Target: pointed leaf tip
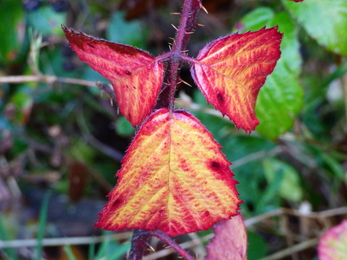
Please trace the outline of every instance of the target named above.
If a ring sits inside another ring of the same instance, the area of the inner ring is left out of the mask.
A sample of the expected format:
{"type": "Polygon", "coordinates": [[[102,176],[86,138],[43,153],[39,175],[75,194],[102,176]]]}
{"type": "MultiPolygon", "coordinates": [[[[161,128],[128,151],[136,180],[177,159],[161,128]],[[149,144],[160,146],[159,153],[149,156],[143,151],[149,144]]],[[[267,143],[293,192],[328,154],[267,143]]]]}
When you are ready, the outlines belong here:
{"type": "Polygon", "coordinates": [[[80,32],[75,31],[69,28],[62,26],[62,27],[71,47],[83,62],[85,62],[92,68],[110,81],[114,90],[119,108],[121,113],[131,122],[133,126],[141,123],[144,118],[149,115],[156,102],[161,86],[163,79],[163,64],[145,51],[126,45],[114,43],[105,40],[92,37],[80,32]]]}
{"type": "Polygon", "coordinates": [[[277,27],[268,29],[264,28],[258,31],[239,34],[238,33],[215,40],[203,48],[198,55],[196,63],[192,64],[191,72],[195,82],[206,98],[215,108],[221,111],[223,115],[227,115],[235,124],[237,128],[242,128],[249,133],[260,123],[255,115],[255,105],[259,90],[265,82],[266,78],[273,70],[277,61],[280,57],[280,46],[282,34],[277,31],[277,27]]]}
{"type": "Polygon", "coordinates": [[[208,229],[220,220],[227,219],[234,215],[238,214],[239,205],[240,201],[236,189],[236,182],[229,167],[230,163],[220,151],[220,145],[213,140],[212,136],[195,117],[183,110],[176,110],[172,112],[166,109],[159,109],[144,122],[129,148],[122,162],[122,167],[117,174],[118,180],[117,186],[109,195],[109,201],[101,213],[96,226],[107,230],[139,229],[148,230],[159,229],[172,236],[208,229]]]}

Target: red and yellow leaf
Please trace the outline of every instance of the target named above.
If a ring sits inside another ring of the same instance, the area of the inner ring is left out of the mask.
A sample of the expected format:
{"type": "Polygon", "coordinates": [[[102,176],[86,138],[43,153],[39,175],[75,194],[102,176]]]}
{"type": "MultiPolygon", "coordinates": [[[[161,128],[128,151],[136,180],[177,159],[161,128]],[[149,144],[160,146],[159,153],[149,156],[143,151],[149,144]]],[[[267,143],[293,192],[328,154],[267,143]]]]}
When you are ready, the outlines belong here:
{"type": "Polygon", "coordinates": [[[217,109],[221,111],[223,115],[227,115],[235,124],[239,128],[243,128],[247,133],[255,129],[259,122],[255,115],[255,105],[259,90],[265,82],[266,78],[273,70],[277,61],[280,57],[280,46],[282,34],[277,31],[277,27],[267,29],[264,28],[255,32],[247,32],[243,34],[234,34],[215,40],[203,48],[198,55],[197,60],[192,66],[191,71],[194,80],[208,101],[217,109]]]}
{"type": "Polygon", "coordinates": [[[140,124],[145,117],[149,115],[156,102],[163,80],[163,64],[145,51],[126,45],[113,43],[102,39],[98,39],[65,27],[63,29],[72,49],[73,49],[82,61],[87,63],[92,68],[110,81],[115,91],[118,104],[121,113],[134,125],[140,124]]]}
{"type": "Polygon", "coordinates": [[[247,234],[243,219],[240,214],[231,218],[232,219],[225,220],[217,224],[214,228],[214,232],[215,236],[207,246],[206,248],[208,253],[205,260],[245,260],[247,257],[247,234]]]}
{"type": "Polygon", "coordinates": [[[176,110],[172,112],[166,109],[160,109],[151,115],[143,124],[129,148],[122,162],[122,167],[117,174],[118,180],[117,186],[109,195],[110,199],[101,213],[95,226],[110,230],[122,230],[127,228],[148,230],[159,229],[172,236],[208,229],[220,220],[227,219],[234,215],[238,214],[239,205],[240,201],[236,189],[236,182],[229,167],[230,163],[220,151],[220,145],[213,140],[212,136],[197,119],[187,112],[182,110],[176,110]]]}

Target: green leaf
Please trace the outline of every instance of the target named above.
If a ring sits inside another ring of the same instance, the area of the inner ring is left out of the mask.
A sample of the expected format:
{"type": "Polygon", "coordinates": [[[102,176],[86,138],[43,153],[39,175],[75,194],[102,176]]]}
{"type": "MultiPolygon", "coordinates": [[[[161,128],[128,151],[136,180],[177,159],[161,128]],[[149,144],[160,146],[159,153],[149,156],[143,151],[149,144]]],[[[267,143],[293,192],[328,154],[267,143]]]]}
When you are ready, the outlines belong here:
{"type": "MultiPolygon", "coordinates": [[[[265,181],[263,168],[258,166],[265,157],[267,157],[271,150],[275,148],[275,144],[263,138],[254,136],[228,136],[224,139],[219,139],[219,143],[221,143],[223,147],[222,151],[232,163],[231,168],[235,175],[235,179],[240,183],[236,186],[239,192],[241,200],[247,202],[241,204],[243,212],[247,212],[249,206],[254,207],[251,211],[254,213],[254,209],[259,202],[259,198],[263,197],[264,191],[262,184],[265,181]]],[[[260,207],[258,211],[264,212],[264,209],[260,207]]]]}
{"type": "MultiPolygon", "coordinates": [[[[280,201],[276,195],[279,193],[284,176],[284,172],[281,168],[273,177],[274,178],[269,181],[268,179],[268,185],[258,201],[257,200],[256,207],[256,211],[255,209],[256,214],[259,214],[267,211],[272,207],[276,207],[276,208],[280,207],[280,201]]],[[[266,170],[265,172],[265,177],[266,175],[266,170]]],[[[266,162],[265,160],[264,163],[266,162]]]]}
{"type": "Polygon", "coordinates": [[[131,45],[140,48],[145,49],[148,32],[144,27],[138,20],[128,21],[125,20],[125,14],[122,12],[118,12],[113,14],[110,22],[108,27],[106,31],[107,39],[114,42],[119,43],[131,45]]]}
{"type": "Polygon", "coordinates": [[[266,7],[260,7],[245,15],[241,20],[238,26],[242,28],[243,29],[239,32],[245,32],[249,30],[254,31],[259,30],[269,23],[268,22],[272,20],[275,15],[274,11],[270,8],[266,7]]]}
{"type": "Polygon", "coordinates": [[[255,232],[247,231],[248,244],[247,253],[247,259],[250,260],[257,260],[266,256],[268,249],[267,243],[266,242],[263,237],[256,233],[255,232]]]}
{"type": "Polygon", "coordinates": [[[61,28],[61,25],[66,23],[66,13],[64,12],[55,12],[52,8],[51,6],[43,6],[36,10],[27,14],[28,21],[28,25],[32,27],[44,36],[51,35],[57,35],[62,36],[63,32],[61,28]]]}
{"type": "Polygon", "coordinates": [[[129,121],[127,121],[125,117],[121,116],[121,117],[117,119],[116,126],[116,130],[119,135],[124,136],[129,136],[133,134],[134,133],[134,129],[129,121]]]}
{"type": "Polygon", "coordinates": [[[281,173],[283,174],[281,182],[279,188],[278,192],[281,197],[289,201],[296,202],[300,202],[303,196],[303,192],[302,188],[300,184],[300,179],[299,174],[296,169],[284,162],[274,159],[267,159],[263,161],[263,165],[266,179],[270,183],[276,180],[276,176],[281,173]]]}
{"type": "Polygon", "coordinates": [[[300,110],[303,104],[303,91],[292,71],[286,65],[284,60],[279,60],[274,71],[267,79],[259,94],[256,106],[256,113],[260,123],[256,129],[261,135],[269,139],[274,139],[289,130],[293,125],[295,116],[300,110]]]}
{"type": "Polygon", "coordinates": [[[345,172],[341,164],[332,156],[324,152],[323,151],[320,155],[322,159],[326,164],[330,170],[340,181],[344,181],[345,179],[345,172]]]}
{"type": "Polygon", "coordinates": [[[346,31],[347,19],[347,1],[343,0],[306,0],[299,4],[289,1],[283,0],[284,5],[305,29],[311,37],[317,40],[320,45],[324,46],[329,50],[342,55],[347,55],[347,35],[346,31]]]}
{"type": "Polygon", "coordinates": [[[30,88],[26,86],[24,86],[14,94],[11,98],[11,102],[14,106],[15,112],[13,119],[14,123],[19,125],[26,124],[30,117],[33,104],[34,103],[33,98],[30,92],[31,92],[30,88]]]}
{"type": "Polygon", "coordinates": [[[279,29],[284,35],[281,46],[281,52],[282,52],[280,60],[283,60],[288,67],[290,71],[295,73],[296,77],[300,74],[302,61],[301,56],[299,51],[300,47],[299,42],[297,38],[297,30],[296,26],[291,19],[287,12],[278,12],[269,23],[268,26],[272,27],[278,25],[279,29]]]}
{"type": "Polygon", "coordinates": [[[207,107],[213,108],[214,107],[210,104],[207,104],[207,102],[204,96],[200,90],[196,89],[193,93],[193,98],[194,102],[202,106],[207,107]]]}
{"type": "Polygon", "coordinates": [[[15,50],[19,47],[18,40],[17,31],[18,31],[16,27],[20,24],[23,14],[23,10],[21,5],[21,1],[3,0],[0,3],[0,18],[1,16],[0,31],[1,38],[0,45],[0,62],[3,62],[9,59],[8,55],[14,50],[15,50]]]}

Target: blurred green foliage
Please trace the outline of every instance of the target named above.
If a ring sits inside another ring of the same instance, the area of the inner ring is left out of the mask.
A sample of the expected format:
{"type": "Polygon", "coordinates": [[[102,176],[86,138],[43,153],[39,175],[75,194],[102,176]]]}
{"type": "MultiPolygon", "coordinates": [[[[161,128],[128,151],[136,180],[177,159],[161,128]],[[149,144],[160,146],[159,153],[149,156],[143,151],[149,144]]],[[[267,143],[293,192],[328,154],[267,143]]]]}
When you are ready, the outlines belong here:
{"type": "MultiPolygon", "coordinates": [[[[346,123],[347,81],[347,48],[347,1],[309,0],[299,3],[284,1],[236,1],[227,9],[218,11],[233,14],[219,23],[214,22],[219,19],[218,12],[210,15],[215,19],[198,20],[207,28],[199,28],[192,38],[190,48],[191,53],[195,53],[215,37],[214,33],[257,30],[263,27],[277,26],[284,36],[281,48],[282,56],[274,70],[259,93],[256,109],[260,124],[250,137],[241,130],[237,130],[228,119],[209,113],[213,108],[196,88],[184,88],[193,103],[186,106],[206,127],[223,147],[223,151],[231,162],[242,201],[242,213],[246,219],[282,207],[298,209],[303,202],[308,202],[314,210],[323,210],[346,205],[347,133],[346,123]],[[200,105],[196,110],[193,105],[200,105]]],[[[58,12],[46,1],[34,11],[24,10],[21,1],[1,0],[0,5],[0,79],[9,76],[23,77],[18,82],[0,81],[0,181],[5,184],[0,187],[12,193],[7,181],[12,177],[17,181],[19,190],[30,193],[42,187],[61,194],[67,194],[70,186],[69,175],[75,173],[68,168],[71,162],[77,161],[85,164],[87,184],[81,191],[85,197],[103,198],[107,193],[107,184],[112,187],[116,182],[114,175],[120,167],[120,162],[136,130],[119,114],[116,103],[112,106],[105,94],[101,96],[98,88],[57,81],[47,81],[45,75],[91,81],[106,81],[100,75],[78,60],[67,44],[61,29],[61,23],[80,30],[96,37],[131,45],[156,53],[167,51],[169,38],[174,36],[169,13],[177,10],[153,8],[138,18],[126,20],[126,10],[118,11],[119,1],[71,1],[68,9],[58,12]],[[52,180],[47,177],[52,172],[56,173],[56,179],[52,180]],[[24,76],[36,76],[35,80],[26,80],[24,76]],[[96,179],[91,172],[101,177],[96,179]]],[[[249,233],[249,259],[257,259],[268,253],[263,234],[249,233]]],[[[104,244],[97,253],[100,258],[112,251],[119,252],[109,259],[118,259],[129,247],[111,241],[108,248],[104,244]]],[[[0,240],[18,236],[14,230],[5,232],[6,227],[0,224],[0,240]]],[[[182,67],[182,79],[191,83],[186,67],[182,67]]],[[[279,235],[276,229],[266,233],[279,235]]],[[[7,249],[7,254],[11,256],[14,252],[7,249]]]]}

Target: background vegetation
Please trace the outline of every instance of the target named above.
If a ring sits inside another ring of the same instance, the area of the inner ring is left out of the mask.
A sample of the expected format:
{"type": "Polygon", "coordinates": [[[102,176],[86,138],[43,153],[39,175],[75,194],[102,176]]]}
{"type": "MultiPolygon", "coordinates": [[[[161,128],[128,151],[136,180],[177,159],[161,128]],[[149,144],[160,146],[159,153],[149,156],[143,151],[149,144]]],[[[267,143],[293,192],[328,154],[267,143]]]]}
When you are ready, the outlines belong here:
{"type": "MultiPolygon", "coordinates": [[[[129,0],[97,1],[31,0],[18,1],[1,0],[0,8],[0,153],[0,259],[102,259],[121,259],[129,247],[125,242],[130,236],[129,232],[111,236],[94,228],[93,224],[106,201],[105,197],[115,184],[114,175],[120,167],[120,162],[134,134],[132,127],[118,112],[116,104],[111,104],[106,94],[101,95],[94,81],[106,81],[100,75],[81,62],[69,47],[61,29],[61,23],[94,36],[138,47],[157,55],[167,51],[175,30],[170,24],[178,25],[179,16],[169,14],[180,10],[183,1],[129,0]],[[4,248],[5,239],[10,247],[4,248]],[[41,246],[48,243],[55,246],[41,246]]],[[[347,178],[347,129],[346,124],[347,80],[346,76],[347,34],[347,4],[342,1],[306,0],[301,3],[261,0],[206,0],[202,2],[210,14],[199,13],[198,23],[205,26],[198,27],[189,44],[189,55],[194,57],[205,44],[218,37],[238,31],[243,32],[277,25],[284,35],[281,60],[261,91],[257,105],[257,114],[261,123],[251,137],[236,128],[208,104],[193,84],[187,63],[182,69],[181,78],[193,86],[179,85],[177,106],[186,108],[197,116],[223,147],[223,151],[233,164],[232,169],[239,183],[238,190],[243,201],[241,212],[249,229],[249,259],[316,259],[317,239],[325,230],[346,218],[347,178]]],[[[180,242],[194,241],[187,245],[193,254],[204,255],[203,246],[211,236],[211,230],[176,238],[180,242]]],[[[176,259],[176,255],[164,250],[160,259],[176,259]]],[[[153,239],[153,248],[157,251],[163,249],[163,244],[153,239]]],[[[158,259],[152,255],[145,259],[158,259]]]]}

